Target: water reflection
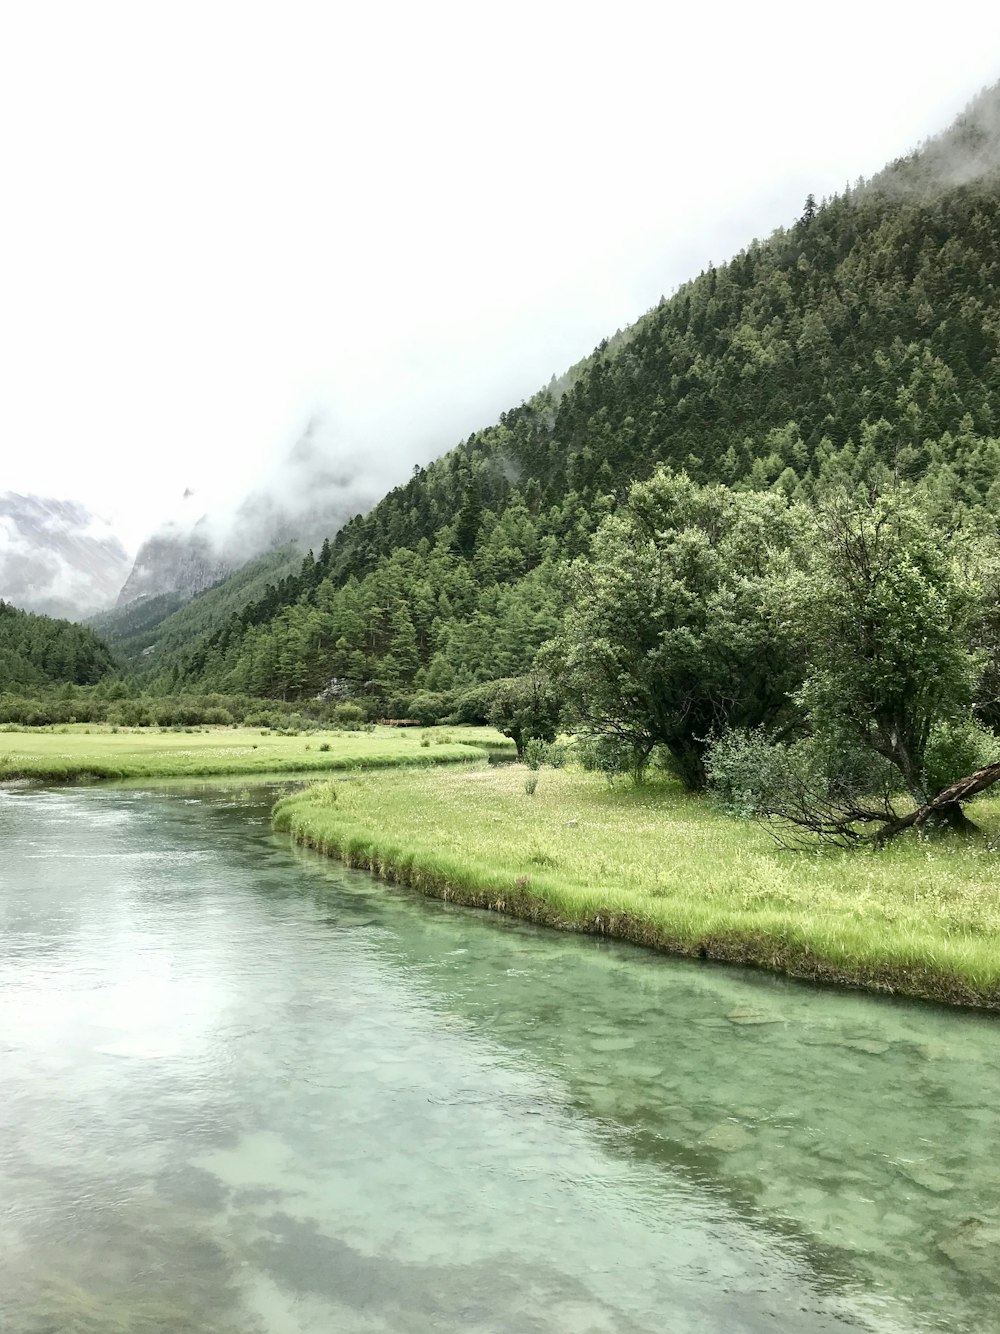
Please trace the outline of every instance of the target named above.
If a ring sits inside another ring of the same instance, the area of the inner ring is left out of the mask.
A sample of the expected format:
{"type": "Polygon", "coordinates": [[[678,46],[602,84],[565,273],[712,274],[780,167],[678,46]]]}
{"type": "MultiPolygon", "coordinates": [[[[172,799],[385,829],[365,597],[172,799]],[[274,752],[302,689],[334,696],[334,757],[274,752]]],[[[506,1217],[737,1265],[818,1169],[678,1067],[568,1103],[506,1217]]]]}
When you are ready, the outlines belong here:
{"type": "Polygon", "coordinates": [[[397,893],[273,838],[260,791],[207,787],[159,794],[105,789],[0,794],[0,836],[5,852],[0,910],[0,1236],[7,1272],[0,1294],[0,1327],[20,1331],[529,1331],[986,1330],[1000,1326],[995,1262],[1000,1234],[1000,1170],[992,1151],[1000,1082],[1000,1029],[992,1019],[815,990],[737,971],[667,961],[635,950],[546,933],[397,893]]]}

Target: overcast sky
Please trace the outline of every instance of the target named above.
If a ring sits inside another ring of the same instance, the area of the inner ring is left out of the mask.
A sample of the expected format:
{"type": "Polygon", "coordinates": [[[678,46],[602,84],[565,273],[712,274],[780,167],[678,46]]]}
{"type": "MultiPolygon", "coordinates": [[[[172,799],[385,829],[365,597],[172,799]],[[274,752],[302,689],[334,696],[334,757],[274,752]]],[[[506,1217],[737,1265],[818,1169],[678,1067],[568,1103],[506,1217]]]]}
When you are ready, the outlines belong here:
{"type": "Polygon", "coordinates": [[[695,4],[645,3],[379,3],[44,3],[6,4],[0,18],[0,488],[81,500],[113,519],[129,546],[178,508],[185,487],[197,491],[189,506],[237,500],[318,412],[335,447],[376,460],[388,486],[528,394],[703,267],[798,214],[806,191],[831,192],[942,129],[981,86],[1000,78],[1000,6],[984,3],[695,4]]]}

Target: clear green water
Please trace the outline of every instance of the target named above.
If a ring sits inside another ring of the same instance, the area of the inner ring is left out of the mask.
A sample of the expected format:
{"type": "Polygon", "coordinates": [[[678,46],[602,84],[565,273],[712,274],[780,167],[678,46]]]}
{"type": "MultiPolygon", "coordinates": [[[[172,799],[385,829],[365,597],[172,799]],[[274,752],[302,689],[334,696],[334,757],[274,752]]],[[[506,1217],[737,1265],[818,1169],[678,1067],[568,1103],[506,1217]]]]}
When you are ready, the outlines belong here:
{"type": "Polygon", "coordinates": [[[553,1334],[880,1330],[1000,1331],[1000,1020],[838,993],[533,929],[394,892],[271,835],[267,792],[208,788],[155,793],[104,789],[0,792],[0,1330],[8,1334],[132,1334],[136,1331],[344,1334],[366,1331],[544,1331],[553,1334]]]}

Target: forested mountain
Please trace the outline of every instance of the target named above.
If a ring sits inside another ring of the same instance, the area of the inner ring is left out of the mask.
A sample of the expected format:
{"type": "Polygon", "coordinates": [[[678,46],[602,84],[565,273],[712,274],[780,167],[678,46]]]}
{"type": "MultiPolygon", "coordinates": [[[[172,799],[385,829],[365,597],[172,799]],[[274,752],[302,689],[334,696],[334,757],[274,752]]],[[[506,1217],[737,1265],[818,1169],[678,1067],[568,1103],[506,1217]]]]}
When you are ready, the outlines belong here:
{"type": "MultiPolygon", "coordinates": [[[[180,645],[215,629],[228,617],[296,569],[310,546],[318,547],[354,513],[367,511],[378,494],[372,461],[339,447],[327,423],[312,419],[267,477],[258,480],[236,505],[222,511],[195,512],[163,526],[142,544],[112,611],[95,619],[95,625],[116,646],[125,666],[144,668],[170,657],[180,645]],[[199,603],[190,613],[177,614],[194,599],[199,603]]],[[[195,504],[194,493],[186,492],[183,502],[195,504]]]]}
{"type": "Polygon", "coordinates": [[[93,684],[115,669],[109,649],[93,631],[79,624],[22,611],[0,600],[0,691],[16,688],[35,689],[56,683],[93,684]]]}
{"type": "Polygon", "coordinates": [[[299,569],[303,553],[289,543],[247,562],[225,578],[192,595],[175,590],[138,598],[107,613],[91,618],[90,624],[112,647],[123,667],[138,673],[155,671],[162,659],[175,655],[200,636],[214,631],[249,603],[257,601],[268,589],[299,569]]]}
{"type": "Polygon", "coordinates": [[[857,483],[881,464],[900,479],[923,479],[930,503],[943,514],[974,510],[991,522],[1000,496],[1000,96],[1000,86],[983,93],[948,132],[875,177],[817,205],[810,196],[799,220],[686,284],[580,366],[398,487],[365,516],[353,519],[300,568],[174,660],[162,683],[294,698],[334,687],[390,704],[420,691],[442,692],[523,671],[564,615],[566,561],[586,550],[599,521],[622,503],[629,483],[665,464],[693,479],[809,500],[838,483],[857,483]]]}

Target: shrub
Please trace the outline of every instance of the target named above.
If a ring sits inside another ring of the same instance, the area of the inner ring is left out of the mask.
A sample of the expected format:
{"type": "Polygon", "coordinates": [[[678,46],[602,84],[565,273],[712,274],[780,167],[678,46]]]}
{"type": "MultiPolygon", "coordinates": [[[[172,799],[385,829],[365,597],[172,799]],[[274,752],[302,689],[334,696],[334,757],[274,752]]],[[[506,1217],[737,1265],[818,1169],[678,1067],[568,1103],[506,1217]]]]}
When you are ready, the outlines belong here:
{"type": "Polygon", "coordinates": [[[524,762],[530,770],[537,771],[546,760],[548,753],[548,747],[545,742],[537,738],[530,738],[525,745],[523,754],[524,762]]]}
{"type": "Polygon", "coordinates": [[[924,785],[929,798],[959,779],[966,776],[994,761],[1000,752],[1000,740],[970,719],[956,722],[940,722],[932,729],[925,752],[924,785]]]}
{"type": "Polygon", "coordinates": [[[148,704],[141,700],[123,700],[114,706],[108,713],[107,717],[108,721],[122,726],[135,727],[150,726],[153,722],[153,714],[148,704]]]}
{"type": "Polygon", "coordinates": [[[418,720],[424,726],[434,725],[450,714],[454,698],[450,693],[440,692],[422,692],[415,695],[408,701],[405,712],[400,715],[418,720]]]}
{"type": "Polygon", "coordinates": [[[204,724],[212,726],[231,726],[234,722],[234,716],[230,711],[224,708],[211,707],[204,710],[201,720],[204,724]]]}
{"type": "Polygon", "coordinates": [[[546,761],[553,769],[562,769],[566,765],[569,749],[566,744],[558,741],[549,744],[547,748],[546,757],[546,761]]]}
{"type": "Polygon", "coordinates": [[[775,742],[761,729],[746,731],[735,729],[712,740],[706,758],[710,792],[728,813],[745,818],[764,817],[826,804],[833,800],[890,792],[899,788],[899,775],[891,765],[843,737],[812,736],[789,742],[775,742]]]}
{"type": "Polygon", "coordinates": [[[468,687],[453,695],[452,710],[447,720],[456,724],[484,725],[489,722],[489,717],[500,683],[493,681],[468,687]]]}
{"type": "Polygon", "coordinates": [[[533,771],[528,774],[525,780],[524,786],[525,792],[529,795],[534,795],[538,784],[538,775],[537,771],[533,771]]]}
{"type": "Polygon", "coordinates": [[[366,717],[364,709],[355,703],[342,702],[335,705],[332,711],[332,721],[336,724],[342,726],[346,724],[359,724],[365,721],[366,717]]]}
{"type": "Polygon", "coordinates": [[[585,771],[603,773],[609,784],[613,785],[615,778],[624,775],[630,775],[636,784],[641,784],[644,780],[650,757],[649,751],[621,738],[607,734],[591,735],[581,736],[573,750],[585,771]]]}

